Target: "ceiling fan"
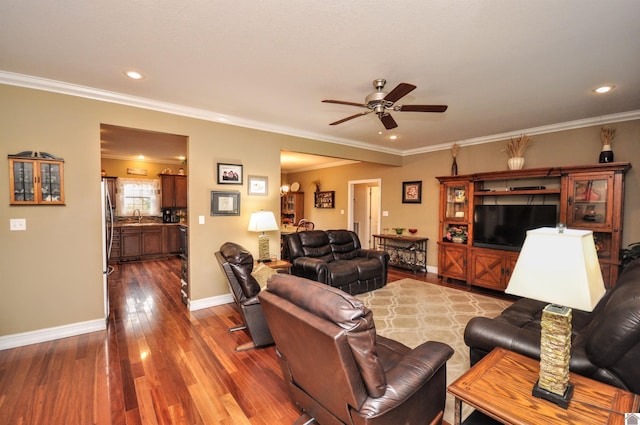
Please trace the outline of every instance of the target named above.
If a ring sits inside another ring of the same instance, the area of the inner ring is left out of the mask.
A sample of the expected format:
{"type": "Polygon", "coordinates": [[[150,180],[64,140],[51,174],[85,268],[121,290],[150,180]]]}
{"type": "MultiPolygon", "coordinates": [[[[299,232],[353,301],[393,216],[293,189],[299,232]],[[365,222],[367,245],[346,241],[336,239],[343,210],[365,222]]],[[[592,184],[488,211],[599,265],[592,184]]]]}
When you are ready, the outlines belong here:
{"type": "Polygon", "coordinates": [[[368,110],[331,123],[329,125],[337,125],[358,117],[366,115],[373,112],[377,114],[382,123],[387,130],[399,127],[388,111],[392,110],[402,112],[432,112],[441,113],[447,110],[448,105],[393,105],[400,99],[415,89],[417,86],[406,83],[401,83],[388,93],[383,91],[386,83],[386,79],[377,79],[373,81],[373,85],[376,91],[367,96],[364,104],[359,103],[334,100],[324,100],[321,102],[362,107],[368,110]]]}

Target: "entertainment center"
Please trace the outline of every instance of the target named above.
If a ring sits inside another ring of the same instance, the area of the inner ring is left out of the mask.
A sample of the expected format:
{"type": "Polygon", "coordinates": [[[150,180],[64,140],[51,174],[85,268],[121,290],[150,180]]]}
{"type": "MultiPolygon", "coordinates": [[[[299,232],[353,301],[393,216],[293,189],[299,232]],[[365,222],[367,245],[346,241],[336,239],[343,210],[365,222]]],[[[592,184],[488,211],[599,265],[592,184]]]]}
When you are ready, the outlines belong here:
{"type": "Polygon", "coordinates": [[[622,234],[622,216],[624,197],[624,175],[632,166],[627,162],[561,167],[550,167],[437,177],[440,183],[440,199],[438,257],[438,275],[444,279],[454,279],[464,281],[468,284],[501,291],[505,290],[518,256],[527,229],[564,223],[567,227],[593,231],[605,285],[610,288],[617,280],[622,234]]]}

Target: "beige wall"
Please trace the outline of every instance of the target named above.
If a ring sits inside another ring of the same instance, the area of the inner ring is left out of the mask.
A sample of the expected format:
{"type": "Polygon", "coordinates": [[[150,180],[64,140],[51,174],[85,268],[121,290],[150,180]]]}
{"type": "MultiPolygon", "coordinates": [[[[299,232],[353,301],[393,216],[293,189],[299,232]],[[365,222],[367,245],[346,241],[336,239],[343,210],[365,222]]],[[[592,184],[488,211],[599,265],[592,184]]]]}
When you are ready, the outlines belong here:
{"type": "MultiPolygon", "coordinates": [[[[213,254],[223,242],[233,240],[257,252],[257,236],[246,231],[250,213],[261,209],[278,211],[280,179],[279,154],[284,149],[380,163],[385,165],[365,163],[286,176],[289,181],[300,180],[305,196],[305,214],[322,228],[346,227],[347,180],[382,178],[382,203],[389,216],[381,218],[383,227],[418,227],[421,234],[430,238],[428,265],[435,266],[438,211],[438,187],[435,176],[449,174],[451,161],[448,151],[401,157],[356,148],[237,127],[109,103],[0,84],[1,156],[28,150],[47,151],[65,159],[66,206],[8,206],[8,160],[0,161],[0,232],[1,256],[0,336],[100,319],[103,315],[100,173],[101,168],[99,132],[101,123],[188,136],[190,263],[191,299],[198,300],[229,293],[213,254]],[[269,176],[269,196],[248,196],[246,181],[242,186],[216,185],[216,162],[244,164],[244,174],[269,176]],[[210,217],[210,194],[211,190],[236,190],[241,192],[241,217],[210,217]],[[336,208],[330,211],[312,208],[313,180],[321,180],[321,190],[336,190],[336,208]],[[402,204],[400,196],[401,182],[410,180],[423,180],[423,203],[418,205],[402,204]],[[27,232],[9,232],[9,218],[27,218],[27,232]],[[204,216],[205,224],[198,224],[198,216],[204,216]]],[[[533,137],[533,144],[527,153],[527,167],[589,163],[596,162],[600,145],[598,129],[594,127],[533,137]]],[[[506,168],[506,157],[500,151],[501,143],[460,148],[458,163],[461,174],[506,168]]],[[[618,137],[613,146],[617,159],[640,164],[640,121],[617,123],[618,137]]],[[[627,203],[625,209],[625,243],[640,240],[640,224],[632,219],[640,212],[638,171],[633,168],[628,175],[627,203]]],[[[271,252],[279,252],[279,240],[275,233],[271,238],[271,252]]]]}
{"type": "MultiPolygon", "coordinates": [[[[0,336],[96,320],[103,317],[100,175],[100,123],[188,136],[188,158],[191,297],[195,300],[227,294],[227,286],[213,254],[223,242],[233,240],[257,252],[257,235],[246,231],[250,213],[261,209],[279,211],[280,150],[295,147],[301,150],[326,154],[326,143],[226,125],[104,102],[0,84],[0,126],[2,130],[0,156],[31,150],[50,152],[65,159],[65,206],[9,206],[8,181],[8,160],[0,161],[0,217],[1,269],[0,336]],[[269,196],[248,196],[246,181],[242,186],[216,184],[216,162],[244,164],[244,175],[269,176],[269,196]],[[210,194],[211,190],[232,190],[241,192],[241,217],[210,217],[210,194]],[[9,232],[9,218],[26,218],[27,232],[9,232]],[[205,225],[198,224],[198,216],[205,216],[205,225]]],[[[391,163],[402,162],[396,156],[344,146],[336,146],[335,154],[391,163]]],[[[271,238],[271,252],[279,252],[279,238],[275,233],[271,238]]]]}

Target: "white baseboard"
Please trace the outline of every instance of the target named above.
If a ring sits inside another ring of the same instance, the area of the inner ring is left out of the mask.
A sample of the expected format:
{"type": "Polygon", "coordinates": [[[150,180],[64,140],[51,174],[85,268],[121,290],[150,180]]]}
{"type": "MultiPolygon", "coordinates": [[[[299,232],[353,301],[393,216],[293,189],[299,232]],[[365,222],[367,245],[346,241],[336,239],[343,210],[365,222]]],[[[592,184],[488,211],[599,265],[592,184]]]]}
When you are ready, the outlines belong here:
{"type": "Polygon", "coordinates": [[[438,268],[433,266],[428,266],[428,264],[426,268],[428,273],[430,273],[437,274],[438,270],[438,268]]]}
{"type": "Polygon", "coordinates": [[[94,320],[76,323],[17,334],[8,335],[0,337],[0,350],[14,348],[47,341],[99,331],[106,330],[106,319],[97,319],[94,320]]]}
{"type": "Polygon", "coordinates": [[[229,293],[224,295],[212,297],[196,300],[189,300],[189,311],[194,311],[207,308],[230,303],[234,302],[233,296],[229,293]]]}

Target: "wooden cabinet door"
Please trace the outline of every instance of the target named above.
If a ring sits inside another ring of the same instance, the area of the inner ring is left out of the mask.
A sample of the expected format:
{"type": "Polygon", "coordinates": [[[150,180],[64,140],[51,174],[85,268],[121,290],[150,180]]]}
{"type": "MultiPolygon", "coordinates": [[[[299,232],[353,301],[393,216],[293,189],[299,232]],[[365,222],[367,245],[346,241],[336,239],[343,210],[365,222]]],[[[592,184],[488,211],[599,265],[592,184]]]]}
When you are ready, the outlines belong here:
{"type": "Polygon", "coordinates": [[[10,205],[64,205],[64,164],[62,160],[40,160],[9,158],[10,176],[10,205]]]}
{"type": "Polygon", "coordinates": [[[503,256],[498,253],[489,252],[477,250],[474,249],[471,254],[471,282],[475,285],[493,289],[502,290],[504,289],[503,284],[504,280],[503,276],[504,272],[504,267],[503,256]]]}
{"type": "Polygon", "coordinates": [[[167,231],[165,237],[165,253],[173,254],[182,252],[181,245],[181,231],[179,226],[170,225],[166,227],[167,231]]]}
{"type": "Polygon", "coordinates": [[[174,176],[166,175],[161,175],[161,202],[162,208],[170,208],[174,207],[175,190],[174,189],[174,176]]]}
{"type": "Polygon", "coordinates": [[[175,176],[174,185],[174,206],[178,208],[187,208],[187,176],[175,176]]]}
{"type": "Polygon", "coordinates": [[[452,243],[446,243],[444,242],[440,244],[439,255],[439,274],[446,278],[450,278],[467,281],[467,251],[466,246],[452,243]]]}
{"type": "Polygon", "coordinates": [[[147,227],[143,227],[141,233],[142,238],[141,242],[142,244],[142,255],[163,254],[163,245],[162,226],[149,226],[147,227]]]}
{"type": "Polygon", "coordinates": [[[125,258],[130,257],[140,256],[142,252],[142,243],[140,229],[139,227],[125,227],[121,229],[121,257],[125,258]]]}

